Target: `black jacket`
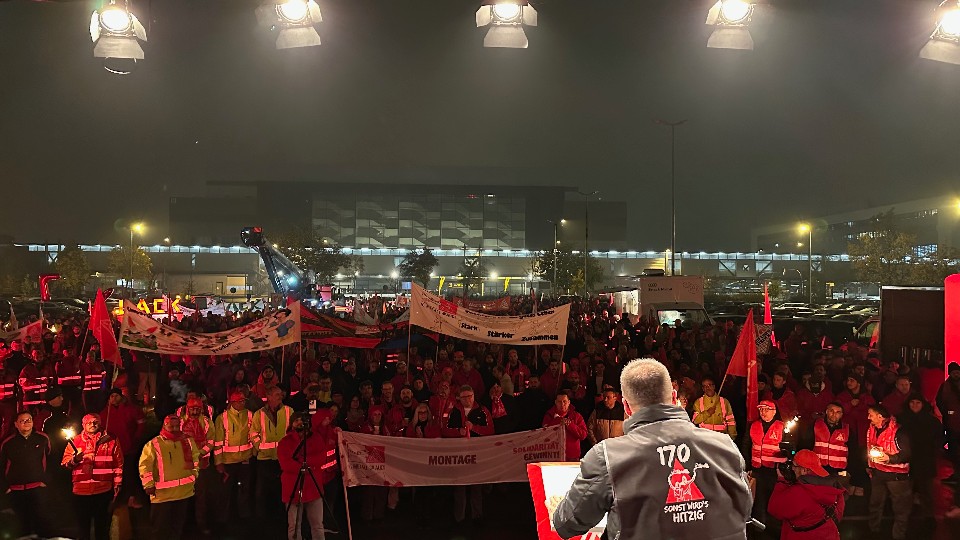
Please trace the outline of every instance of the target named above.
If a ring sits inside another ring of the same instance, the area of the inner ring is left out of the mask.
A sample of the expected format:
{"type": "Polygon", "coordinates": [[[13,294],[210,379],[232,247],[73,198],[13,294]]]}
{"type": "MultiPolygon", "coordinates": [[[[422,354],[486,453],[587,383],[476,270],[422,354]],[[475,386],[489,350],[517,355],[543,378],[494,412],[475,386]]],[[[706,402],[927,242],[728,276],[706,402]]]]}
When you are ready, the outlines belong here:
{"type": "Polygon", "coordinates": [[[746,538],[746,522],[751,514],[752,498],[746,477],[744,460],[729,436],[698,428],[692,424],[683,409],[667,405],[653,405],[633,414],[624,424],[625,436],[604,440],[593,447],[581,461],[581,472],[552,518],[557,533],[564,539],[587,532],[607,513],[606,537],[611,540],[702,540],[709,538],[720,540],[741,540],[746,538]]]}
{"type": "Polygon", "coordinates": [[[34,431],[27,437],[23,437],[16,429],[13,434],[3,441],[0,451],[0,489],[4,492],[12,486],[20,486],[42,482],[47,482],[47,473],[46,466],[51,450],[49,438],[41,432],[34,431]]]}

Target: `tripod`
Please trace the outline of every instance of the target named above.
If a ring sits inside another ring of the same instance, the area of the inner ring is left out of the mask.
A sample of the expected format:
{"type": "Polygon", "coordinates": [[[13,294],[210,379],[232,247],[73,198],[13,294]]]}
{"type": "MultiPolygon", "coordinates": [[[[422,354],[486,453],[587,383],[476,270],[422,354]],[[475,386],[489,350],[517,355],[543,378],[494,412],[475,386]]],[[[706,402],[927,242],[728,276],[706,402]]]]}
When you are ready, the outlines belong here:
{"type": "MultiPolygon", "coordinates": [[[[302,526],[304,507],[302,500],[304,484],[308,475],[316,488],[324,507],[324,513],[329,515],[337,530],[330,531],[334,534],[339,534],[339,526],[331,508],[327,502],[322,490],[307,460],[307,442],[312,433],[307,424],[306,428],[298,445],[293,454],[294,458],[299,454],[301,458],[300,470],[290,494],[289,501],[286,506],[287,516],[295,500],[297,501],[297,510],[295,522],[295,539],[302,540],[302,526]]],[[[319,526],[323,526],[322,522],[319,526]]]]}

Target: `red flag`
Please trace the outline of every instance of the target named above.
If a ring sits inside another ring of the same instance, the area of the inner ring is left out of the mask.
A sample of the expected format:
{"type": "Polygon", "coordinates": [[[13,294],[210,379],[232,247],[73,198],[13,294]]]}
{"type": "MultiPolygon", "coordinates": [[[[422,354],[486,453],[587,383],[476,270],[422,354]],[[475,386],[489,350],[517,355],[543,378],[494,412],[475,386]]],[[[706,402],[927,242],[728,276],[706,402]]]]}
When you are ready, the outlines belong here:
{"type": "Polygon", "coordinates": [[[758,416],[757,406],[758,402],[758,392],[756,340],[756,329],[754,324],[752,310],[750,310],[741,331],[736,348],[727,369],[726,376],[739,376],[747,378],[747,416],[750,421],[756,420],[758,416]]]}
{"type": "Polygon", "coordinates": [[[98,289],[89,324],[90,331],[100,345],[101,355],[102,359],[112,362],[118,365],[121,363],[119,350],[111,320],[102,291],[98,289]]]}
{"type": "Polygon", "coordinates": [[[765,281],[764,286],[764,324],[770,325],[772,322],[771,306],[770,301],[768,290],[768,285],[765,281]]]}

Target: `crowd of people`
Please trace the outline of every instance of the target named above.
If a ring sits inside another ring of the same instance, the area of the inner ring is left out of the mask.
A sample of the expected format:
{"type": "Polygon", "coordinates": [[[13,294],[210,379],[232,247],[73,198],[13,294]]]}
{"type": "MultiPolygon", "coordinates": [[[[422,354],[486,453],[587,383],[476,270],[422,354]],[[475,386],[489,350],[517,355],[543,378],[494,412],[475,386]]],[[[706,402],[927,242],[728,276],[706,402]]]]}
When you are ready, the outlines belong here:
{"type": "MultiPolygon", "coordinates": [[[[157,538],[179,538],[186,526],[214,536],[223,527],[239,527],[265,537],[324,539],[324,531],[347,526],[336,444],[338,430],[392,437],[479,437],[563,424],[566,460],[576,461],[598,442],[623,435],[626,416],[620,393],[620,371],[631,358],[654,358],[670,371],[678,403],[697,427],[727,434],[742,449],[755,493],[753,516],[768,523],[767,535],[838,529],[847,498],[868,497],[869,527],[879,532],[888,497],[892,507],[894,539],[904,538],[909,518],[932,518],[934,490],[943,479],[941,462],[960,466],[960,365],[951,362],[948,381],[896,360],[884,359],[852,342],[825,349],[800,326],[761,360],[759,420],[748,424],[744,380],[723,377],[740,330],[732,323],[688,327],[620,316],[602,298],[573,303],[565,346],[509,346],[440,338],[438,343],[394,350],[350,349],[310,342],[246,355],[181,357],[122,350],[122,365],[104,364],[83,319],[52,320],[39,343],[0,343],[0,418],[4,442],[0,448],[0,490],[19,518],[21,532],[47,535],[66,530],[78,538],[107,538],[113,510],[124,505],[135,521],[142,515],[157,538]],[[808,484],[822,490],[830,515],[799,512],[789,487],[808,484]],[[73,518],[43,516],[46,501],[72,499],[73,518]],[[318,481],[296,482],[304,460],[318,481]],[[784,464],[802,472],[794,479],[784,464]]],[[[436,489],[363,486],[349,494],[356,520],[388,524],[401,512],[412,516],[424,527],[435,523],[436,489]]],[[[484,522],[484,486],[454,487],[452,521],[461,526],[484,522]]],[[[260,317],[260,312],[194,315],[171,324],[196,332],[224,331],[260,317]]],[[[517,297],[510,308],[513,313],[531,312],[530,297],[517,297]]],[[[948,518],[960,517],[956,506],[945,511],[948,518]]]]}

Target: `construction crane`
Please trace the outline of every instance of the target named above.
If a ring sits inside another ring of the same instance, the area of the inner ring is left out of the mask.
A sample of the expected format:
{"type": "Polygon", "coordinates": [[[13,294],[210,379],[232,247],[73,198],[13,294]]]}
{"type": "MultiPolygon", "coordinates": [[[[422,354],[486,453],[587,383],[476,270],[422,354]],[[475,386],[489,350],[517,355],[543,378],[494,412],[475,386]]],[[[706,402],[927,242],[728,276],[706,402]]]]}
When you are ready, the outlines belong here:
{"type": "Polygon", "coordinates": [[[244,245],[257,251],[262,260],[275,292],[294,299],[304,300],[313,298],[314,287],[310,284],[307,274],[280,252],[276,248],[274,244],[270,243],[264,235],[261,227],[248,227],[241,230],[241,240],[244,245]]]}

